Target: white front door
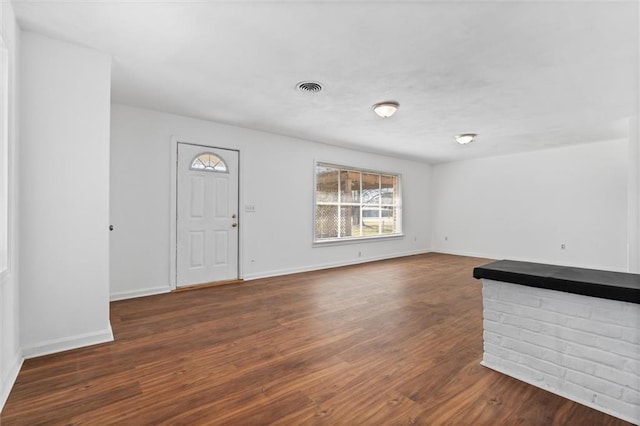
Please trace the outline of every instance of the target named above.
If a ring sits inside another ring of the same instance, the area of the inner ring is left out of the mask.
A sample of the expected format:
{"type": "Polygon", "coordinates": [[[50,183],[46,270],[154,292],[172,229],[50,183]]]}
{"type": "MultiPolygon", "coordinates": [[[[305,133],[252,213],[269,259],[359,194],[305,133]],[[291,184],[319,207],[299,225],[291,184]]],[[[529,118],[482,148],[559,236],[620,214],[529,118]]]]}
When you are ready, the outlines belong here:
{"type": "Polygon", "coordinates": [[[239,160],[237,151],[178,143],[177,182],[177,287],[236,279],[238,279],[238,174],[239,160]]]}

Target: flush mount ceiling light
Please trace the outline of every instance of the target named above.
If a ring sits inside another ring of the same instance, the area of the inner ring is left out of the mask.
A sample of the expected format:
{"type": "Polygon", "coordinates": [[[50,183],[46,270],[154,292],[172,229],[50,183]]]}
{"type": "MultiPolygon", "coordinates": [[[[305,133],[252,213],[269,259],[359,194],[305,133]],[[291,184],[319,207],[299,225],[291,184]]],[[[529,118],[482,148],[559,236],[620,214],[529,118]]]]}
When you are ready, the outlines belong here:
{"type": "Polygon", "coordinates": [[[399,106],[399,103],[394,101],[386,101],[388,102],[383,102],[375,104],[372,108],[377,115],[383,118],[387,118],[393,115],[397,110],[399,106]]]}
{"type": "Polygon", "coordinates": [[[477,135],[478,134],[472,133],[462,133],[464,134],[459,134],[455,136],[456,141],[461,144],[467,144],[473,141],[477,135]]]}

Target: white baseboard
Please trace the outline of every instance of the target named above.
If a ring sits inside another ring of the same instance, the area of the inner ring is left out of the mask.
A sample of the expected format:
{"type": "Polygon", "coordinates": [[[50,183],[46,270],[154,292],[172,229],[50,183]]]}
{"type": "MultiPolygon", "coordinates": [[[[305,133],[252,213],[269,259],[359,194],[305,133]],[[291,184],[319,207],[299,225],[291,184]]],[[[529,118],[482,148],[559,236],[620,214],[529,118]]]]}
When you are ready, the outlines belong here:
{"type": "Polygon", "coordinates": [[[455,255],[459,256],[472,257],[483,258],[491,260],[499,260],[504,259],[504,257],[492,255],[485,253],[470,252],[458,250],[453,250],[441,248],[432,248],[431,251],[433,253],[437,253],[455,255]]]}
{"type": "Polygon", "coordinates": [[[171,292],[171,288],[168,286],[163,286],[159,287],[148,288],[137,290],[118,292],[112,293],[110,296],[110,301],[115,301],[135,298],[160,294],[171,292]]]}
{"type": "Polygon", "coordinates": [[[438,253],[462,256],[482,258],[490,260],[501,260],[505,259],[517,261],[568,266],[589,269],[603,270],[607,271],[626,272],[626,267],[616,267],[599,265],[587,264],[579,262],[569,262],[561,260],[555,260],[535,258],[523,256],[516,256],[504,254],[470,252],[459,250],[452,250],[440,248],[432,248],[431,253],[438,253]]]}
{"type": "Polygon", "coordinates": [[[607,414],[634,424],[640,424],[640,418],[632,418],[599,405],[595,404],[591,401],[585,400],[575,396],[548,386],[546,386],[542,383],[537,382],[523,378],[518,374],[511,371],[507,368],[488,364],[483,360],[480,364],[488,368],[516,379],[554,394],[578,403],[607,414]]]}
{"type": "Polygon", "coordinates": [[[57,339],[49,340],[33,346],[22,348],[23,359],[27,359],[50,354],[78,348],[103,343],[110,342],[114,340],[110,323],[107,329],[99,331],[57,339]]]}
{"type": "Polygon", "coordinates": [[[244,275],[243,279],[247,281],[252,280],[305,272],[313,271],[332,268],[352,265],[377,261],[414,255],[429,253],[431,250],[425,249],[398,253],[397,253],[380,256],[363,258],[359,258],[351,260],[313,265],[275,270],[268,271],[244,275]]]}
{"type": "Polygon", "coordinates": [[[21,368],[23,363],[24,359],[20,354],[16,354],[16,358],[11,368],[8,372],[5,377],[2,378],[2,387],[0,397],[0,413],[2,410],[7,400],[21,368]]]}

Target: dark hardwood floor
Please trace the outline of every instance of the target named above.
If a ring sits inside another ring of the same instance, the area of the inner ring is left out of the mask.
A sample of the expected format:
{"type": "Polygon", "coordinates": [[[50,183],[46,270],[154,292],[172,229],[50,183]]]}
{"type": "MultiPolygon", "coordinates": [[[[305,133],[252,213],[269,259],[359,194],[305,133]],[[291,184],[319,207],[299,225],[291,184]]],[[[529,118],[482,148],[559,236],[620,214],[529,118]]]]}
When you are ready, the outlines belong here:
{"type": "Polygon", "coordinates": [[[276,424],[383,425],[389,424],[516,425],[622,425],[627,423],[480,366],[482,354],[482,314],[481,283],[472,278],[472,269],[486,260],[437,254],[428,254],[341,268],[259,280],[237,285],[215,287],[111,303],[111,318],[115,342],[26,360],[0,419],[2,425],[71,424],[103,425],[186,424],[276,424]]]}

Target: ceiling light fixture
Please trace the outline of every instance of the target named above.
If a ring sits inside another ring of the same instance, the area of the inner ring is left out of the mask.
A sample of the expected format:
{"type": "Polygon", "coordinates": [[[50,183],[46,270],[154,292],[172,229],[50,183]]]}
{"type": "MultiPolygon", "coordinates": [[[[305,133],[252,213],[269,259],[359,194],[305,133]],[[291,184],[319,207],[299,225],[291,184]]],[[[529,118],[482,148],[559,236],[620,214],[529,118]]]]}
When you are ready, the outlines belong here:
{"type": "Polygon", "coordinates": [[[383,102],[375,104],[372,108],[377,115],[383,118],[387,118],[391,116],[396,112],[399,107],[399,103],[394,101],[386,101],[388,102],[383,102]]]}
{"type": "Polygon", "coordinates": [[[456,141],[461,144],[467,144],[473,141],[477,135],[478,134],[472,133],[462,133],[464,134],[459,134],[455,136],[456,141]]]}

